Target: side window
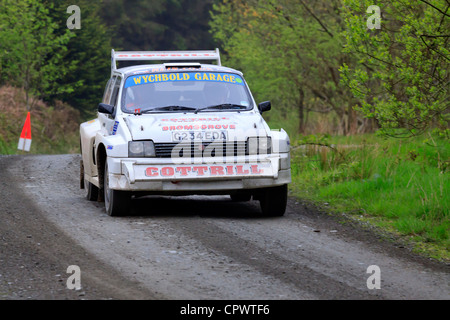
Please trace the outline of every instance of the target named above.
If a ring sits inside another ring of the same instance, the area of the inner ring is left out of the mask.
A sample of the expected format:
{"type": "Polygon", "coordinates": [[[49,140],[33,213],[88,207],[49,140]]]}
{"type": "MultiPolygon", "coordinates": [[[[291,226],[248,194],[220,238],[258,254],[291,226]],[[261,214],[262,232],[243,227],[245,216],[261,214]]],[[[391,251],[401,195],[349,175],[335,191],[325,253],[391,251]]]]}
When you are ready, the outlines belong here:
{"type": "Polygon", "coordinates": [[[116,76],[115,76],[109,80],[106,87],[102,103],[109,104],[110,104],[110,100],[113,86],[116,78],[116,76]]]}
{"type": "Polygon", "coordinates": [[[113,87],[111,99],[110,105],[117,106],[119,90],[120,90],[121,80],[122,80],[121,77],[117,77],[117,78],[113,87]]]}

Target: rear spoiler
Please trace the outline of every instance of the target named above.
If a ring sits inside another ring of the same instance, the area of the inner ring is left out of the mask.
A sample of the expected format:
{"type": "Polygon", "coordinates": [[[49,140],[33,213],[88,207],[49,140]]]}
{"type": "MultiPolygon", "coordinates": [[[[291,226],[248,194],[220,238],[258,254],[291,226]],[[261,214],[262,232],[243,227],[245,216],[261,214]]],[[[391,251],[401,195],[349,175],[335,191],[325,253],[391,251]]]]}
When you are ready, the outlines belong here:
{"type": "Polygon", "coordinates": [[[118,51],[116,52],[113,48],[111,55],[112,63],[111,67],[113,71],[117,69],[117,61],[181,61],[179,60],[196,61],[205,60],[216,61],[219,66],[221,66],[221,62],[219,49],[207,51],[118,51]]]}

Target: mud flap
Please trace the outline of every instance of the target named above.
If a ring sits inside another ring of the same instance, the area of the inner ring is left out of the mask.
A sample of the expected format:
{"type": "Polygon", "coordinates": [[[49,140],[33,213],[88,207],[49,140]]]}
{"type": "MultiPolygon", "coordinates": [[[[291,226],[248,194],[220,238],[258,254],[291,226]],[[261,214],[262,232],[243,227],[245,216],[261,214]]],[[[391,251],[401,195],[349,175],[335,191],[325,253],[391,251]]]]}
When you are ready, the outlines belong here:
{"type": "Polygon", "coordinates": [[[80,189],[85,189],[84,176],[84,165],[83,160],[80,160],[80,189]]]}

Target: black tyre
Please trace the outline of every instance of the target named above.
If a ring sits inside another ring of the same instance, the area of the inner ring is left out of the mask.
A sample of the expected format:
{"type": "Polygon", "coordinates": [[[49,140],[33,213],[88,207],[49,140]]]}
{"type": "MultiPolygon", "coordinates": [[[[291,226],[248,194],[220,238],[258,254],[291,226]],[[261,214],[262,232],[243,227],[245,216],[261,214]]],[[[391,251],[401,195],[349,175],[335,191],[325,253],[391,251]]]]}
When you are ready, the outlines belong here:
{"type": "Polygon", "coordinates": [[[94,185],[86,180],[84,180],[85,194],[87,200],[92,201],[96,201],[98,200],[99,188],[94,185]]]}
{"type": "Polygon", "coordinates": [[[92,201],[96,201],[98,200],[99,188],[94,185],[88,181],[84,178],[84,165],[83,160],[81,160],[80,165],[80,183],[81,181],[80,187],[85,190],[85,196],[87,200],[92,201]]]}
{"type": "Polygon", "coordinates": [[[260,203],[262,214],[266,216],[273,216],[279,217],[284,215],[286,210],[288,194],[288,185],[282,185],[282,186],[267,188],[261,193],[260,203]]]}
{"type": "Polygon", "coordinates": [[[105,207],[106,211],[109,216],[122,216],[126,215],[129,211],[131,200],[131,193],[124,191],[113,190],[109,188],[109,183],[108,166],[106,160],[104,171],[104,195],[105,207]]]}

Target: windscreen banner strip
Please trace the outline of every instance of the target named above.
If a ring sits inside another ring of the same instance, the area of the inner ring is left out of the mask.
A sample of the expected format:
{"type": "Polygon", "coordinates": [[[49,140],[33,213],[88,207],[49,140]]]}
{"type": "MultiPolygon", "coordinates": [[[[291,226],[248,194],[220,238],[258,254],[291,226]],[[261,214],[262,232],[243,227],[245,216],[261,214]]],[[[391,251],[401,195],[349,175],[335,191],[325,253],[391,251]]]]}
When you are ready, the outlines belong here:
{"type": "Polygon", "coordinates": [[[221,82],[234,84],[239,85],[244,85],[244,81],[239,75],[226,73],[198,72],[196,73],[167,73],[144,75],[140,75],[132,76],[127,79],[125,84],[125,88],[153,83],[170,82],[190,81],[213,82],[221,82]]]}

